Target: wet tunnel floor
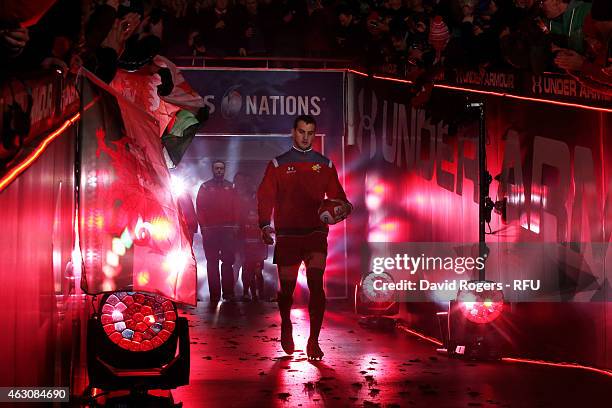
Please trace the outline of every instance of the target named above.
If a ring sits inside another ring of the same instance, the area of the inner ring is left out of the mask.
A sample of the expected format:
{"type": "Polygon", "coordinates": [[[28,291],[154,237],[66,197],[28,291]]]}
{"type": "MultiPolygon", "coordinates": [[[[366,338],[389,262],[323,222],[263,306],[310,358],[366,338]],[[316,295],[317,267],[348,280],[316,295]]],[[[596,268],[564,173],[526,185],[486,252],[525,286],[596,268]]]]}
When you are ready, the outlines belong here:
{"type": "Polygon", "coordinates": [[[191,342],[191,383],[174,391],[174,399],[185,407],[310,407],[314,406],[345,407],[596,407],[608,406],[612,393],[612,378],[582,370],[508,363],[487,363],[456,360],[437,354],[433,345],[398,330],[384,333],[361,327],[355,314],[345,305],[329,305],[320,341],[325,356],[322,362],[308,362],[303,351],[308,335],[308,314],[305,308],[293,310],[294,336],[297,352],[292,356],[285,356],[278,341],[280,320],[275,303],[223,303],[213,310],[201,301],[197,308],[185,308],[182,314],[189,318],[191,342]]]}

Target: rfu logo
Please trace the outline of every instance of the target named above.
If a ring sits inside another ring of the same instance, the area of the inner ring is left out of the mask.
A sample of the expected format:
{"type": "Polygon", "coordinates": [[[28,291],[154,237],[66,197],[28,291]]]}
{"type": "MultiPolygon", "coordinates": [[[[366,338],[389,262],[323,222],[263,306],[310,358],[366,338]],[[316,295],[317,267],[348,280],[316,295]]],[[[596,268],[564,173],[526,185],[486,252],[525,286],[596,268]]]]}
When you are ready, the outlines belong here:
{"type": "Polygon", "coordinates": [[[288,166],[286,173],[288,174],[295,173],[296,171],[295,167],[293,166],[288,166]]]}
{"type": "Polygon", "coordinates": [[[312,170],[318,172],[320,172],[321,166],[320,164],[316,164],[312,166],[312,170]]]}

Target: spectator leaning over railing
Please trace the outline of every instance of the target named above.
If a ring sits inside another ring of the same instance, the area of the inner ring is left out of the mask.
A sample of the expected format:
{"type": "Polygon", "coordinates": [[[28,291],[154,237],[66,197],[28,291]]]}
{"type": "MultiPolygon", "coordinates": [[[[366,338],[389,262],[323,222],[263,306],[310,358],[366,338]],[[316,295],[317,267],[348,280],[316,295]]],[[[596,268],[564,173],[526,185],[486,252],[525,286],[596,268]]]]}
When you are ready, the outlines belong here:
{"type": "Polygon", "coordinates": [[[219,57],[238,55],[245,56],[247,51],[239,47],[237,27],[237,16],[234,8],[229,6],[229,0],[216,0],[214,7],[206,11],[199,22],[199,32],[206,48],[206,53],[219,57]]]}
{"type": "Polygon", "coordinates": [[[0,3],[0,76],[9,71],[17,71],[23,68],[33,68],[27,65],[31,62],[22,56],[27,46],[31,47],[32,34],[31,30],[54,4],[57,0],[42,0],[25,4],[17,0],[2,0],[0,3]],[[15,61],[20,58],[26,62],[21,65],[15,61]]]}
{"type": "Polygon", "coordinates": [[[484,56],[481,49],[477,45],[477,37],[483,32],[480,26],[480,17],[476,10],[477,0],[458,0],[455,4],[455,9],[459,6],[460,12],[459,16],[455,11],[455,20],[457,20],[453,31],[453,35],[449,47],[448,63],[453,67],[470,68],[476,68],[480,61],[484,56]]]}
{"type": "Polygon", "coordinates": [[[408,33],[400,30],[391,32],[390,36],[392,47],[389,51],[390,53],[387,63],[383,67],[383,72],[397,76],[403,77],[407,76],[408,47],[407,43],[408,33]]]}
{"type": "Polygon", "coordinates": [[[381,8],[381,14],[386,21],[387,19],[389,27],[393,30],[399,31],[404,29],[405,22],[410,14],[410,10],[403,6],[401,0],[389,0],[386,5],[386,7],[381,8]]]}
{"type": "Polygon", "coordinates": [[[22,53],[29,40],[29,33],[27,28],[19,27],[4,27],[0,29],[0,59],[3,59],[2,68],[8,62],[17,57],[22,53]]]}
{"type": "Polygon", "coordinates": [[[165,12],[164,17],[164,33],[161,51],[163,55],[182,56],[193,55],[193,38],[191,44],[189,42],[191,30],[197,27],[196,21],[199,21],[202,9],[199,2],[184,0],[165,0],[163,3],[165,12]]]}
{"type": "Polygon", "coordinates": [[[551,45],[555,39],[550,35],[550,29],[541,17],[541,1],[531,0],[515,0],[515,7],[511,14],[516,18],[506,20],[506,25],[500,33],[500,46],[502,55],[505,61],[515,68],[540,73],[550,69],[552,54],[551,45]]]}
{"type": "Polygon", "coordinates": [[[504,25],[505,18],[504,14],[506,13],[505,4],[504,0],[481,0],[478,4],[476,11],[476,18],[474,22],[474,43],[475,49],[479,50],[480,57],[478,62],[481,67],[500,66],[501,55],[499,43],[499,37],[504,25]]]}
{"type": "Polygon", "coordinates": [[[354,59],[358,58],[363,51],[363,46],[366,40],[367,33],[359,20],[358,15],[352,8],[347,5],[342,5],[337,10],[337,24],[335,28],[335,46],[337,54],[340,58],[347,58],[354,59]]]}
{"type": "Polygon", "coordinates": [[[367,39],[364,45],[364,61],[365,67],[368,72],[373,72],[377,71],[382,67],[386,66],[389,62],[392,46],[387,35],[388,26],[385,23],[378,12],[374,11],[367,16],[365,24],[367,28],[367,39]]]}
{"type": "Polygon", "coordinates": [[[273,14],[272,21],[274,29],[274,38],[272,50],[274,56],[281,57],[299,57],[304,55],[304,43],[305,25],[307,18],[307,11],[305,5],[295,1],[286,0],[282,0],[276,3],[277,12],[273,14]]]}
{"type": "Polygon", "coordinates": [[[542,0],[542,8],[545,19],[544,22],[550,33],[554,38],[554,42],[557,46],[574,50],[578,52],[582,52],[584,39],[583,30],[583,26],[585,18],[590,13],[591,4],[576,0],[542,0]]]}
{"type": "Polygon", "coordinates": [[[268,40],[266,37],[266,24],[265,15],[260,14],[258,0],[246,0],[244,8],[239,12],[238,21],[238,32],[240,48],[244,49],[247,56],[261,56],[266,55],[267,50],[269,49],[268,40]]]}
{"type": "Polygon", "coordinates": [[[575,77],[583,84],[605,94],[612,95],[612,63],[610,49],[612,45],[612,2],[608,0],[594,0],[591,14],[592,22],[592,30],[589,23],[585,28],[588,56],[582,55],[573,50],[563,49],[558,52],[555,62],[557,66],[567,71],[567,73],[575,77]]]}
{"type": "Polygon", "coordinates": [[[306,57],[310,57],[323,58],[332,56],[332,51],[334,43],[332,29],[334,12],[329,0],[307,0],[307,14],[305,29],[305,39],[304,44],[306,57]]]}

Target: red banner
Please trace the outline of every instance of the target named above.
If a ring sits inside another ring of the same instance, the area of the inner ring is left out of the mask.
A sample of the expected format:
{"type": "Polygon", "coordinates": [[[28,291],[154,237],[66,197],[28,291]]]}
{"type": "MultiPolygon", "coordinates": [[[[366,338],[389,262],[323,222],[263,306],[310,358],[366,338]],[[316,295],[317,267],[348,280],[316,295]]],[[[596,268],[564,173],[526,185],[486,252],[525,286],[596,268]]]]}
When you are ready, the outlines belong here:
{"type": "Polygon", "coordinates": [[[125,99],[86,71],[82,80],[82,106],[80,145],[80,190],[79,194],[80,242],[83,258],[83,289],[90,294],[121,290],[145,291],[158,294],[179,302],[196,304],[196,265],[185,223],[169,187],[170,178],[162,153],[162,148],[158,133],[159,125],[148,113],[125,99]]]}

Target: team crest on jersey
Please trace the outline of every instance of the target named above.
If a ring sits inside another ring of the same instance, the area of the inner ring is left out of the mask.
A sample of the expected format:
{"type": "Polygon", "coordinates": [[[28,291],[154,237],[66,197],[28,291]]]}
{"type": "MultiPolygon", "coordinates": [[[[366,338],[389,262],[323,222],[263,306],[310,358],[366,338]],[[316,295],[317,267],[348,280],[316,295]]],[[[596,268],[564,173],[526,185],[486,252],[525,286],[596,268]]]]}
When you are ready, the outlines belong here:
{"type": "Polygon", "coordinates": [[[321,165],[320,164],[316,164],[312,166],[312,170],[318,172],[319,172],[321,168],[321,165]]]}
{"type": "Polygon", "coordinates": [[[293,173],[297,172],[296,171],[295,167],[293,166],[288,166],[286,173],[288,174],[293,173]]]}

